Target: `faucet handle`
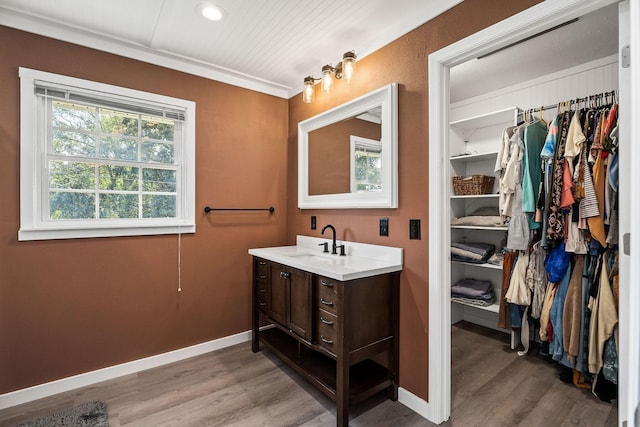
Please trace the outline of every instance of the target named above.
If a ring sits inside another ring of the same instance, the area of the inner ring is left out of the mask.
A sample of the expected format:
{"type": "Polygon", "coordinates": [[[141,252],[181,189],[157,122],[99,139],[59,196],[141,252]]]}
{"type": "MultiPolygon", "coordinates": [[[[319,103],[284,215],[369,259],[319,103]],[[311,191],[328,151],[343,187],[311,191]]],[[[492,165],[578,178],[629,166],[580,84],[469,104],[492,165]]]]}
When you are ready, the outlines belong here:
{"type": "Polygon", "coordinates": [[[327,253],[329,252],[328,247],[328,242],[326,242],[318,244],[318,246],[323,246],[323,253],[327,253]]]}
{"type": "Polygon", "coordinates": [[[339,247],[340,249],[340,256],[346,256],[345,249],[345,245],[343,244],[339,245],[336,245],[336,251],[339,247]]]}

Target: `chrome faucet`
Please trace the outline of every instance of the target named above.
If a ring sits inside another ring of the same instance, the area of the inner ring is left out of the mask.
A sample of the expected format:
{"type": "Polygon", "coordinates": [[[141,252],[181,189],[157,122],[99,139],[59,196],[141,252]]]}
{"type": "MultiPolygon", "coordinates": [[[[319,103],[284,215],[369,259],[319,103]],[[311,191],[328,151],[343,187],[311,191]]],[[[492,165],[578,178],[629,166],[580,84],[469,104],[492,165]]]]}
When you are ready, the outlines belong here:
{"type": "Polygon", "coordinates": [[[337,254],[336,234],[336,231],[334,226],[330,224],[328,224],[323,227],[320,234],[324,235],[324,233],[327,228],[331,229],[331,230],[333,234],[332,241],[332,254],[337,254]]]}

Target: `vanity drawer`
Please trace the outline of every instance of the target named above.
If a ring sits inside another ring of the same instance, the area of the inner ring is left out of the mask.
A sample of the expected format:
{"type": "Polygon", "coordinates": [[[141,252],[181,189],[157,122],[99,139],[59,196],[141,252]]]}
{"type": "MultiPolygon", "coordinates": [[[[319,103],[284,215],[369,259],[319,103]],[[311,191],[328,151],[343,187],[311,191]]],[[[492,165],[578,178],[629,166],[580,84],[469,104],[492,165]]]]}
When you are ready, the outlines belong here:
{"type": "Polygon", "coordinates": [[[323,277],[316,277],[316,306],[320,309],[325,310],[335,315],[338,314],[339,305],[338,284],[334,280],[323,277]]]}
{"type": "Polygon", "coordinates": [[[256,279],[259,283],[262,282],[266,283],[268,278],[269,272],[269,263],[265,260],[261,259],[257,259],[256,262],[256,279]]]}
{"type": "Polygon", "coordinates": [[[257,308],[262,311],[266,313],[267,305],[267,284],[265,281],[264,283],[258,282],[256,290],[257,290],[256,298],[257,308]]]}
{"type": "Polygon", "coordinates": [[[268,286],[269,262],[263,259],[257,258],[255,262],[256,306],[260,310],[265,313],[267,312],[268,290],[268,286]]]}
{"type": "Polygon", "coordinates": [[[317,316],[316,320],[317,336],[317,341],[320,346],[335,354],[337,345],[336,339],[337,335],[337,327],[338,317],[322,309],[316,310],[317,316]]]}

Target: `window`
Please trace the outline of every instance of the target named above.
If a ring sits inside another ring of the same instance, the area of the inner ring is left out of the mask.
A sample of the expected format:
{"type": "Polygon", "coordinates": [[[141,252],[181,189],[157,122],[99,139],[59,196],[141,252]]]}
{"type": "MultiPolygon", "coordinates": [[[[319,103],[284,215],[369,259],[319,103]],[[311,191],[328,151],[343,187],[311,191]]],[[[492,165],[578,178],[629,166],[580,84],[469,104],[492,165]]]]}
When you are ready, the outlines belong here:
{"type": "Polygon", "coordinates": [[[161,234],[195,232],[195,106],[193,102],[24,68],[20,68],[21,94],[21,222],[18,237],[22,240],[161,234]]]}
{"type": "Polygon", "coordinates": [[[382,190],[382,167],[381,158],[382,146],[380,141],[353,135],[350,136],[351,170],[351,186],[351,192],[376,192],[382,190]]]}

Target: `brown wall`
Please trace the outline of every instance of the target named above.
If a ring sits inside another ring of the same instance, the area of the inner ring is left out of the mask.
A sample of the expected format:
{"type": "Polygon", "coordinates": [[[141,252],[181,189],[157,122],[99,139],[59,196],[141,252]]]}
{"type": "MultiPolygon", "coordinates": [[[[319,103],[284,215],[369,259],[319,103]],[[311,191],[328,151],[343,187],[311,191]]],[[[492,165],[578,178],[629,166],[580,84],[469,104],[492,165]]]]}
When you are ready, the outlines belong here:
{"type": "Polygon", "coordinates": [[[280,245],[286,242],[286,173],[288,104],[286,100],[0,26],[0,394],[250,330],[250,247],[280,245]],[[27,67],[196,101],[196,234],[182,236],[182,293],[177,293],[177,239],[176,235],[160,236],[18,242],[19,214],[19,66],[27,67]],[[276,207],[275,213],[202,213],[205,205],[224,207],[276,207]]]}
{"type": "Polygon", "coordinates": [[[398,209],[336,210],[299,210],[293,197],[289,200],[288,235],[292,243],[296,234],[319,235],[319,231],[309,230],[310,216],[316,214],[319,228],[331,222],[337,228],[339,239],[400,247],[404,249],[403,271],[401,275],[400,353],[400,385],[420,397],[428,399],[428,351],[439,351],[428,347],[428,222],[429,218],[428,199],[428,145],[433,142],[428,141],[428,55],[450,44],[531,6],[540,0],[465,0],[464,2],[388,45],[359,61],[356,75],[350,86],[340,81],[329,96],[317,91],[314,104],[303,104],[301,94],[289,100],[289,165],[288,172],[289,194],[297,194],[297,123],[319,113],[392,82],[399,83],[399,205],[398,209]],[[422,240],[409,240],[408,224],[410,218],[422,219],[422,240]],[[380,217],[389,217],[389,237],[378,237],[378,221],[380,217]]]}

